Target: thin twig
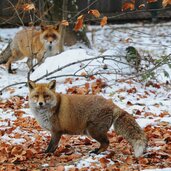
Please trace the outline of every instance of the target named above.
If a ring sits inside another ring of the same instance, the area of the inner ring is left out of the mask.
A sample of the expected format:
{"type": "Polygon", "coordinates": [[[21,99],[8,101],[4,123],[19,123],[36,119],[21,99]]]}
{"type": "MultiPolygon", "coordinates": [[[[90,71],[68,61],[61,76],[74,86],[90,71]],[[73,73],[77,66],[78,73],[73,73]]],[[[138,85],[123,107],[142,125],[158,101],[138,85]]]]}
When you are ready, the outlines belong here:
{"type": "Polygon", "coordinates": [[[7,88],[12,87],[18,85],[27,84],[27,82],[21,82],[17,83],[11,84],[7,86],[0,90],[0,95],[2,95],[2,92],[6,90],[7,88]]]}
{"type": "MultiPolygon", "coordinates": [[[[118,57],[118,56],[104,55],[102,56],[98,56],[86,59],[75,61],[71,63],[65,65],[56,69],[53,71],[49,72],[49,73],[44,75],[34,81],[38,81],[55,73],[62,70],[63,69],[68,67],[79,63],[88,61],[102,58],[103,59],[108,57],[112,58],[110,57],[118,57]]],[[[118,62],[119,62],[123,64],[127,64],[128,66],[128,64],[121,61],[120,61],[113,59],[111,60],[118,62]]]]}
{"type": "MultiPolygon", "coordinates": [[[[128,76],[133,75],[131,74],[121,73],[114,71],[116,72],[107,71],[109,72],[98,72],[84,76],[76,74],[69,74],[61,75],[50,77],[47,76],[49,76],[57,72],[62,70],[63,69],[71,66],[82,62],[91,61],[91,62],[96,59],[100,59],[101,58],[105,60],[112,60],[116,62],[120,62],[120,63],[128,65],[128,63],[124,63],[124,62],[113,59],[112,57],[119,57],[117,56],[106,55],[102,56],[98,56],[90,58],[77,61],[73,62],[70,63],[61,67],[60,67],[53,71],[47,74],[46,74],[39,78],[34,81],[36,82],[46,77],[49,77],[46,79],[48,80],[56,78],[65,77],[70,77],[68,76],[75,77],[83,77],[88,78],[94,75],[117,74],[123,76],[127,75],[128,76]]],[[[148,74],[152,72],[163,65],[167,63],[165,62],[171,59],[170,58],[171,54],[170,54],[166,56],[152,68],[149,69],[143,72],[136,74],[134,74],[134,76],[128,78],[128,79],[132,79],[136,77],[142,76],[146,74],[148,74]]],[[[7,86],[0,90],[1,95],[3,91],[10,87],[22,84],[26,84],[28,82],[18,82],[20,83],[15,83],[7,86]]],[[[39,64],[37,62],[37,64],[35,66],[39,64]]]]}
{"type": "Polygon", "coordinates": [[[19,14],[17,10],[13,4],[10,0],[8,0],[8,1],[13,8],[14,8],[15,12],[17,15],[22,25],[24,26],[24,24],[20,16],[19,15],[19,14]]]}
{"type": "MultiPolygon", "coordinates": [[[[30,75],[33,71],[36,66],[40,65],[45,58],[44,56],[46,52],[47,51],[45,51],[43,56],[39,62],[38,62],[30,68],[28,74],[27,73],[27,78],[28,82],[30,79],[30,75]]],[[[38,54],[32,54],[33,56],[38,54]]]]}
{"type": "Polygon", "coordinates": [[[83,12],[88,9],[98,1],[99,0],[95,0],[91,3],[85,8],[80,11],[69,20],[71,22],[73,22],[73,18],[74,19],[78,16],[83,12]]]}

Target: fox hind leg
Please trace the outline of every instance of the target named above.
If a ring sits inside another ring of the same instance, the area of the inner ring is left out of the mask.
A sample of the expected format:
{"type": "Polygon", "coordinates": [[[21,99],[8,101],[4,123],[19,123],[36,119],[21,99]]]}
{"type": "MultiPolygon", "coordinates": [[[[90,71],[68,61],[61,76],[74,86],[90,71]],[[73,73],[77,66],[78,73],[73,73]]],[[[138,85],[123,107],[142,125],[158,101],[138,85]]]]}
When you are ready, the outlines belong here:
{"type": "Polygon", "coordinates": [[[18,51],[14,50],[13,49],[12,54],[9,58],[6,64],[7,70],[8,68],[8,73],[12,73],[12,74],[16,73],[15,70],[12,70],[11,64],[17,60],[20,59],[24,58],[23,57],[22,53],[18,51]]]}
{"type": "Polygon", "coordinates": [[[13,74],[14,73],[12,69],[11,65],[13,61],[13,56],[11,56],[8,61],[7,60],[6,66],[8,70],[8,73],[12,73],[13,74]]]}
{"type": "Polygon", "coordinates": [[[109,130],[101,130],[97,127],[93,126],[94,127],[96,128],[89,128],[88,131],[92,138],[93,138],[99,142],[100,143],[100,147],[95,149],[92,151],[90,152],[93,153],[98,154],[102,152],[106,151],[109,145],[109,141],[107,135],[107,131],[109,130]]]}

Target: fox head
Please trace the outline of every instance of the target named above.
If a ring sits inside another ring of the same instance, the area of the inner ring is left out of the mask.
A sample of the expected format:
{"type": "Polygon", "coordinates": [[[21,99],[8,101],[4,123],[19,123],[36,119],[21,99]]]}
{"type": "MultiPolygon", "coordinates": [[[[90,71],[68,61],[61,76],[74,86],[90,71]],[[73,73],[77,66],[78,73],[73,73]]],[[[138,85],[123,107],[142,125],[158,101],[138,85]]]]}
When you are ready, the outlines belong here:
{"type": "Polygon", "coordinates": [[[56,26],[50,25],[43,26],[42,24],[41,29],[41,40],[44,44],[46,48],[47,49],[51,51],[53,47],[54,46],[58,45],[60,36],[59,29],[59,25],[56,26]]]}
{"type": "Polygon", "coordinates": [[[53,80],[46,84],[47,83],[41,83],[37,84],[33,81],[29,80],[28,82],[29,92],[29,105],[36,108],[43,109],[49,107],[54,107],[57,103],[57,99],[55,91],[56,87],[56,82],[57,81],[53,80]]]}

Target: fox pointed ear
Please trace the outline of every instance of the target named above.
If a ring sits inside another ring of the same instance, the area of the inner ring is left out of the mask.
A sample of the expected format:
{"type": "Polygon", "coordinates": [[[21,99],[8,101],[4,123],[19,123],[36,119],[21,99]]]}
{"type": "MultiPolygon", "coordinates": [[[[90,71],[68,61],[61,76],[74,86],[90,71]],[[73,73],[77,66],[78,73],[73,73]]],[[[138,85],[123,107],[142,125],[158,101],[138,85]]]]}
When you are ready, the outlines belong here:
{"type": "Polygon", "coordinates": [[[45,31],[47,27],[46,25],[42,23],[40,26],[41,27],[41,31],[45,31]]]}
{"type": "Polygon", "coordinates": [[[56,80],[53,80],[48,83],[48,88],[52,90],[55,90],[56,88],[56,80]]]}
{"type": "Polygon", "coordinates": [[[30,90],[33,90],[35,88],[36,84],[34,81],[29,80],[28,82],[28,86],[30,90]]]}
{"type": "Polygon", "coordinates": [[[60,24],[58,24],[54,26],[54,29],[58,31],[59,31],[60,27],[60,24]]]}

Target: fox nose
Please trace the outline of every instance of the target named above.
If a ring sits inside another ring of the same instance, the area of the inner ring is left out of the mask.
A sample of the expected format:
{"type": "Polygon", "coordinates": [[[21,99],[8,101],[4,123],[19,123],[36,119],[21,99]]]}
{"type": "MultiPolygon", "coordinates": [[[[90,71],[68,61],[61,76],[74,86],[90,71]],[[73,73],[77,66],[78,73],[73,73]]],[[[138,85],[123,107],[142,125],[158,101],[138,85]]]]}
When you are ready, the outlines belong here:
{"type": "Polygon", "coordinates": [[[52,41],[50,41],[50,44],[52,44],[52,41]]]}
{"type": "Polygon", "coordinates": [[[39,102],[39,106],[43,106],[43,102],[39,102]]]}

